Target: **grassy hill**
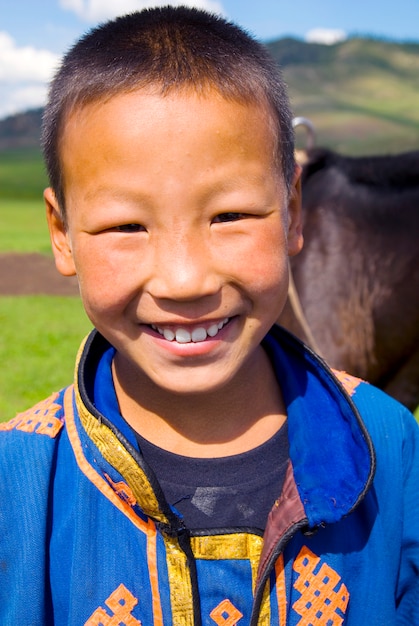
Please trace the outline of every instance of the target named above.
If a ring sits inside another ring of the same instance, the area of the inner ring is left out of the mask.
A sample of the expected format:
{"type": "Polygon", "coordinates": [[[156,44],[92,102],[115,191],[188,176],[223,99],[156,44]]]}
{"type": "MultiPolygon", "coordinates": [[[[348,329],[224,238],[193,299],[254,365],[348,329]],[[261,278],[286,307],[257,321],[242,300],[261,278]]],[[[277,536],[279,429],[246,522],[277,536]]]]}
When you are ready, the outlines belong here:
{"type": "Polygon", "coordinates": [[[268,46],[278,63],[282,66],[289,89],[295,114],[311,118],[317,130],[318,143],[351,154],[398,152],[419,148],[419,43],[398,43],[374,39],[353,38],[331,46],[304,42],[288,38],[270,42],[268,46]]]}
{"type": "MultiPolygon", "coordinates": [[[[378,39],[354,38],[333,45],[313,44],[290,38],[282,38],[266,44],[282,68],[289,87],[294,113],[311,119],[317,130],[317,143],[328,146],[348,154],[363,154],[400,152],[419,148],[419,43],[397,43],[378,39]]],[[[0,121],[0,198],[39,198],[47,182],[39,150],[39,136],[42,110],[38,109],[0,121]]],[[[299,144],[303,142],[305,135],[298,133],[299,144]]]]}

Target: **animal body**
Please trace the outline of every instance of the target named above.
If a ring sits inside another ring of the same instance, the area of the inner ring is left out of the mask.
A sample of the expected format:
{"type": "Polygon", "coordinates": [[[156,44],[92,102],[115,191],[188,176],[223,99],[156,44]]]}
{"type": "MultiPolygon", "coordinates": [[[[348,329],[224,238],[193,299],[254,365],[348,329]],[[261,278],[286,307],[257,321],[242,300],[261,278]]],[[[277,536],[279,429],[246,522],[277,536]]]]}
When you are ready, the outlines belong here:
{"type": "Polygon", "coordinates": [[[305,245],[302,252],[291,260],[291,269],[297,292],[309,331],[305,331],[289,302],[278,322],[309,343],[314,343],[322,355],[332,367],[349,372],[378,386],[413,410],[419,405],[419,151],[387,156],[347,157],[323,148],[314,148],[307,151],[307,160],[303,166],[302,179],[305,245]]]}

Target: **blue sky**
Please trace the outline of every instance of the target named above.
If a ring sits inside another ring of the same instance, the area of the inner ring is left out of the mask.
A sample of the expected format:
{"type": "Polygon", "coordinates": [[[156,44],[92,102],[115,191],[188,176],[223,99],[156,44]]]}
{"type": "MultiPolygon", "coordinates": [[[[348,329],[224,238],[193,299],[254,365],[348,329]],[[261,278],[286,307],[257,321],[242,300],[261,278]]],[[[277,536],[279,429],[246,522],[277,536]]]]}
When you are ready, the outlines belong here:
{"type": "MultiPolygon", "coordinates": [[[[0,118],[26,109],[44,105],[46,86],[63,53],[84,32],[99,22],[122,13],[158,4],[167,4],[168,0],[161,2],[150,0],[25,0],[0,0],[0,118]]],[[[261,40],[268,40],[287,35],[329,42],[355,34],[382,36],[393,39],[419,41],[419,0],[316,0],[291,0],[184,0],[184,3],[216,11],[239,23],[261,40]]],[[[172,5],[182,0],[171,0],[172,5]]]]}

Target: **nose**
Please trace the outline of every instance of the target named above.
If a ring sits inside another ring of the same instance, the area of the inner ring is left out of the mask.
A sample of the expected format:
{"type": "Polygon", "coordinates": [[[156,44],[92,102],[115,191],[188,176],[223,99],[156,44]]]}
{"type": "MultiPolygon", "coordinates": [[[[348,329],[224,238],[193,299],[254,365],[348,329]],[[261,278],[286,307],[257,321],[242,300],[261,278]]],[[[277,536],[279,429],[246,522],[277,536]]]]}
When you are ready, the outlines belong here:
{"type": "Polygon", "coordinates": [[[217,268],[217,264],[208,246],[201,236],[189,234],[177,235],[175,234],[169,237],[161,237],[158,242],[154,242],[153,266],[147,289],[154,298],[181,301],[194,301],[218,293],[221,283],[221,276],[217,268]]]}

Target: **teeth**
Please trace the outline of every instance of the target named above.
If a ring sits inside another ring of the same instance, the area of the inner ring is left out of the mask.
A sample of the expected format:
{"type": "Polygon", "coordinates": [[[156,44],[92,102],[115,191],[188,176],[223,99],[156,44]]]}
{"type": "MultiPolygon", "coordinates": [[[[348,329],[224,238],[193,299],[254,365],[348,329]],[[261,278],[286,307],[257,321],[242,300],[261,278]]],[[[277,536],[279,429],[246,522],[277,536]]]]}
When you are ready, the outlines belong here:
{"type": "Polygon", "coordinates": [[[201,328],[194,329],[191,334],[191,338],[193,342],[200,342],[204,341],[207,337],[207,332],[203,327],[199,327],[201,328]]]}
{"type": "Polygon", "coordinates": [[[214,324],[209,327],[206,332],[210,337],[214,337],[223,326],[222,322],[221,325],[218,324],[214,324]]]}
{"type": "Polygon", "coordinates": [[[191,334],[186,330],[182,328],[180,328],[176,330],[176,339],[177,343],[187,343],[191,342],[191,334]]]}
{"type": "Polygon", "coordinates": [[[163,329],[165,330],[158,329],[159,332],[163,335],[165,339],[169,341],[173,341],[175,338],[175,334],[172,330],[168,329],[163,329]]]}
{"type": "Polygon", "coordinates": [[[208,329],[201,327],[194,328],[190,333],[186,328],[179,327],[174,331],[168,328],[158,327],[152,324],[152,328],[165,338],[168,341],[172,341],[176,340],[177,343],[201,342],[206,340],[208,336],[214,338],[229,320],[229,318],[225,318],[222,322],[212,324],[208,329]]]}

